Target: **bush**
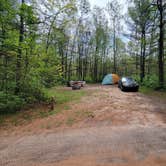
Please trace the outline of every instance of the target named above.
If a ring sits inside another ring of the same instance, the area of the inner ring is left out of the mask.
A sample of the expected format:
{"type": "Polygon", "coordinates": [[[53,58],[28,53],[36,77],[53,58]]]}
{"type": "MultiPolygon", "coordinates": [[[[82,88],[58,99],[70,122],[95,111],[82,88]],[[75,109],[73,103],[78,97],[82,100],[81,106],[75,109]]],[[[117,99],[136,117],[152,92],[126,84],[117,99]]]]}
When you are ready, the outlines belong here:
{"type": "Polygon", "coordinates": [[[95,83],[95,81],[89,76],[88,75],[85,79],[86,82],[89,83],[95,83]]]}
{"type": "Polygon", "coordinates": [[[19,96],[12,94],[7,93],[9,94],[4,93],[6,92],[1,91],[0,94],[0,113],[5,113],[14,112],[20,110],[24,105],[26,103],[24,99],[19,96]]]}
{"type": "Polygon", "coordinates": [[[139,83],[140,83],[140,77],[137,75],[132,75],[133,78],[139,83]]]}
{"type": "Polygon", "coordinates": [[[28,104],[34,104],[34,103],[43,101],[45,102],[49,102],[50,99],[47,94],[45,90],[42,86],[38,86],[35,84],[29,84],[27,83],[22,86],[22,87],[19,94],[17,95],[12,94],[14,93],[8,92],[6,93],[3,91],[0,92],[0,113],[9,113],[14,112],[19,110],[24,106],[28,104]]]}
{"type": "Polygon", "coordinates": [[[133,76],[133,78],[141,85],[149,88],[156,89],[154,88],[158,87],[158,77],[155,75],[149,75],[145,76],[143,81],[141,84],[140,79],[141,78],[137,75],[133,76]]]}
{"type": "Polygon", "coordinates": [[[146,86],[146,87],[155,89],[158,85],[158,77],[155,75],[148,75],[150,76],[146,76],[143,81],[142,85],[146,86]]]}
{"type": "Polygon", "coordinates": [[[37,102],[43,101],[47,101],[48,99],[48,97],[46,93],[45,92],[44,88],[40,85],[38,85],[34,83],[27,83],[22,86],[21,93],[18,95],[21,97],[25,100],[27,104],[31,104],[37,102]]]}

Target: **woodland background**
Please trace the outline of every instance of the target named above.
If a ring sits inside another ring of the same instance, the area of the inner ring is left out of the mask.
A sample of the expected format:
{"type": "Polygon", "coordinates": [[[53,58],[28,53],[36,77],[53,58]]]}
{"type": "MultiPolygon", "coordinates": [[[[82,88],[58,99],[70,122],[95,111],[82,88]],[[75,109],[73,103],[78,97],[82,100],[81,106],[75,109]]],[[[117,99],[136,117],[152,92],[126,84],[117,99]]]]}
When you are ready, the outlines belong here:
{"type": "Polygon", "coordinates": [[[164,62],[166,58],[166,0],[129,0],[128,13],[124,15],[121,14],[122,7],[117,0],[111,0],[104,9],[96,6],[92,8],[88,0],[1,0],[0,3],[0,112],[9,112],[18,110],[26,105],[41,101],[49,101],[50,97],[46,94],[46,89],[61,84],[65,84],[71,80],[84,80],[90,83],[99,83],[107,73],[116,73],[122,76],[132,76],[143,86],[155,89],[164,89],[166,86],[166,68],[164,62]]]}

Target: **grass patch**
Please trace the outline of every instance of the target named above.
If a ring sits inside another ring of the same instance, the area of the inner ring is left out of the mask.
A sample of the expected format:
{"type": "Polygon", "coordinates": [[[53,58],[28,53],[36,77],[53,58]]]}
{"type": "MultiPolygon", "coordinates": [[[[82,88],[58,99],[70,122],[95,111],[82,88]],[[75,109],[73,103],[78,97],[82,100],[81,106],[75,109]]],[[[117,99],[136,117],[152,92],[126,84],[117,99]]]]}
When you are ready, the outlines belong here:
{"type": "MultiPolygon", "coordinates": [[[[50,111],[48,107],[41,104],[40,106],[40,104],[28,110],[24,110],[9,114],[5,114],[5,113],[0,115],[0,127],[9,126],[16,126],[25,124],[29,123],[33,120],[39,118],[43,118],[56,114],[60,113],[63,110],[69,110],[70,108],[70,106],[66,103],[73,101],[79,101],[81,98],[82,97],[88,94],[88,92],[83,90],[74,91],[69,89],[65,89],[62,87],[57,87],[53,88],[47,89],[45,91],[49,97],[54,97],[56,102],[55,107],[56,108],[52,111],[50,111]]],[[[73,120],[71,119],[69,119],[67,123],[71,125],[73,120]]]]}
{"type": "Polygon", "coordinates": [[[166,90],[163,90],[161,91],[162,90],[158,91],[151,88],[148,88],[144,86],[141,86],[139,90],[140,92],[146,95],[157,97],[164,99],[166,99],[166,90]]]}
{"type": "Polygon", "coordinates": [[[47,92],[48,96],[51,96],[55,98],[57,104],[61,104],[75,100],[79,100],[81,97],[86,95],[87,93],[86,91],[80,90],[66,90],[59,88],[50,88],[52,89],[48,89],[47,92]]]}
{"type": "Polygon", "coordinates": [[[49,113],[47,112],[42,111],[40,112],[39,113],[40,118],[43,118],[48,117],[49,113]]]}
{"type": "Polygon", "coordinates": [[[53,115],[61,112],[62,110],[62,108],[58,107],[60,108],[56,108],[52,111],[49,111],[48,113],[48,117],[50,115],[53,115]]]}
{"type": "Polygon", "coordinates": [[[64,108],[64,110],[70,110],[71,107],[69,105],[65,105],[64,108]]]}

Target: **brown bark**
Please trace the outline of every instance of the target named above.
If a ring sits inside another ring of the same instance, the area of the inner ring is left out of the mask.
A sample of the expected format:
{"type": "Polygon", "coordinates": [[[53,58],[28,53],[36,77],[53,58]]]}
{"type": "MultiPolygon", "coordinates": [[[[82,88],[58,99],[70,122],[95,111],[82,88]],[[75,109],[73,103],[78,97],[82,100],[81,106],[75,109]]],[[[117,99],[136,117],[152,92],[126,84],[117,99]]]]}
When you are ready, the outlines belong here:
{"type": "Polygon", "coordinates": [[[140,79],[142,83],[145,76],[145,58],[146,44],[146,38],[145,29],[143,26],[142,30],[141,39],[141,49],[140,64],[140,79]]]}
{"type": "Polygon", "coordinates": [[[159,19],[160,24],[159,25],[160,32],[159,37],[159,48],[158,61],[159,77],[159,86],[162,88],[164,85],[164,27],[163,12],[163,4],[162,0],[157,0],[157,4],[158,8],[160,14],[159,19]]]}
{"type": "Polygon", "coordinates": [[[115,24],[115,16],[113,22],[114,27],[114,31],[113,44],[113,48],[114,56],[113,54],[114,62],[114,73],[118,72],[117,71],[116,57],[116,32],[115,27],[116,29],[115,24]]]}
{"type": "MultiPolygon", "coordinates": [[[[24,22],[23,11],[21,11],[20,18],[20,22],[19,37],[19,45],[17,57],[16,64],[16,85],[15,92],[17,95],[20,91],[21,85],[21,81],[20,83],[21,79],[21,67],[22,53],[22,49],[21,47],[23,46],[21,46],[24,39],[24,22]]],[[[22,0],[21,3],[22,6],[25,2],[25,0],[22,0]]]]}

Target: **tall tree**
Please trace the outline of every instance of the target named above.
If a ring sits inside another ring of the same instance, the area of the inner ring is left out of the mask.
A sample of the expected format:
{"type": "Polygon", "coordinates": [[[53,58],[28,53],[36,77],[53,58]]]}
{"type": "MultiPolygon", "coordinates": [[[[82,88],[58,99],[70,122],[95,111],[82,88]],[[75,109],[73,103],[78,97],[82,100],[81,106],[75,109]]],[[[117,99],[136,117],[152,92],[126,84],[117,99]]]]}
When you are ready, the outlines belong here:
{"type": "Polygon", "coordinates": [[[120,5],[117,0],[114,0],[110,1],[107,5],[107,10],[110,17],[110,21],[112,25],[113,31],[113,65],[114,67],[113,68],[115,74],[117,71],[117,51],[116,38],[118,38],[118,32],[120,29],[120,22],[122,15],[121,17],[120,10],[120,5]]]}
{"type": "MultiPolygon", "coordinates": [[[[166,10],[166,8],[164,8],[164,4],[163,0],[157,0],[157,8],[159,12],[159,46],[158,61],[159,77],[159,86],[162,88],[164,85],[164,23],[165,25],[164,18],[164,10],[166,10]]],[[[165,4],[166,6],[166,1],[165,4]]]]}
{"type": "Polygon", "coordinates": [[[145,76],[145,64],[146,52],[146,48],[147,44],[146,35],[152,23],[151,19],[151,15],[150,10],[151,12],[150,5],[151,4],[149,0],[141,0],[143,1],[138,0],[134,0],[134,6],[129,8],[129,14],[131,18],[135,25],[135,31],[140,34],[140,37],[137,39],[140,39],[140,43],[141,47],[140,52],[140,79],[142,83],[145,76]]]}
{"type": "Polygon", "coordinates": [[[19,13],[20,18],[19,33],[19,42],[18,53],[17,57],[16,70],[16,87],[15,92],[17,95],[20,91],[21,81],[21,68],[22,52],[22,45],[24,38],[24,14],[25,0],[21,0],[20,15],[19,13]]]}

